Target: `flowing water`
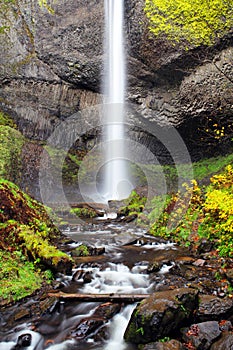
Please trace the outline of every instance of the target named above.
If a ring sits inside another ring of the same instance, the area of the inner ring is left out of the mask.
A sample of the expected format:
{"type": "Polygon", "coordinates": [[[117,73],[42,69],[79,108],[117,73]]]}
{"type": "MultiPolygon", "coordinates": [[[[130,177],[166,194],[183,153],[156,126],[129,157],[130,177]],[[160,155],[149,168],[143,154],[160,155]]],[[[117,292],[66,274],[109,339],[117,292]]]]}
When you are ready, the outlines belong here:
{"type": "MultiPolygon", "coordinates": [[[[81,260],[72,274],[80,274],[80,278],[74,280],[71,276],[59,275],[57,281],[63,285],[63,291],[69,293],[76,293],[99,294],[103,293],[144,294],[154,292],[155,282],[147,272],[148,263],[157,255],[171,257],[176,251],[176,247],[172,244],[158,244],[141,229],[109,222],[96,221],[82,226],[77,226],[69,231],[68,235],[74,242],[69,245],[67,249],[71,249],[83,242],[87,242],[93,246],[106,246],[106,252],[101,256],[95,256],[81,260]],[[91,273],[91,279],[88,283],[84,283],[82,276],[91,273]]],[[[60,301],[48,312],[37,319],[33,318],[26,323],[20,323],[14,328],[1,321],[2,327],[0,331],[0,350],[24,349],[29,350],[42,350],[46,349],[55,350],[115,350],[135,350],[134,345],[125,343],[123,336],[131,315],[135,307],[135,304],[126,305],[122,304],[118,313],[106,322],[96,330],[86,334],[86,319],[91,319],[101,303],[93,302],[60,301]],[[30,346],[24,347],[14,347],[19,337],[24,335],[31,336],[32,340],[30,346]],[[85,337],[80,336],[85,333],[85,337]]],[[[168,271],[169,267],[163,265],[160,272],[161,276],[168,271]]],[[[28,305],[34,302],[32,297],[28,305]]]]}
{"type": "Polygon", "coordinates": [[[125,112],[124,108],[125,90],[126,83],[124,45],[124,0],[105,0],[105,51],[106,57],[105,62],[104,83],[103,81],[105,98],[104,113],[104,122],[103,139],[105,158],[103,169],[103,176],[104,184],[102,190],[104,198],[109,199],[120,199],[128,197],[132,187],[129,174],[127,158],[124,142],[125,138],[124,117],[125,112]]]}

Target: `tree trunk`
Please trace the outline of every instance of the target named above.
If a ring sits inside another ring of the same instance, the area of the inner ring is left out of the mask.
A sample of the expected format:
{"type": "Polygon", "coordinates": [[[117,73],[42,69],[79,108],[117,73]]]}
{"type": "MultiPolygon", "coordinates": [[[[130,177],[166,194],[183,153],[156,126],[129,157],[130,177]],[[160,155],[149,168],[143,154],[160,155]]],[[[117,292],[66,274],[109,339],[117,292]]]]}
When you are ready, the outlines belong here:
{"type": "Polygon", "coordinates": [[[86,294],[74,293],[54,292],[50,292],[47,296],[54,297],[61,299],[74,299],[83,302],[83,301],[94,302],[104,302],[102,301],[118,302],[133,303],[137,301],[140,301],[144,299],[149,297],[149,294],[116,294],[112,293],[108,294],[86,294]]]}

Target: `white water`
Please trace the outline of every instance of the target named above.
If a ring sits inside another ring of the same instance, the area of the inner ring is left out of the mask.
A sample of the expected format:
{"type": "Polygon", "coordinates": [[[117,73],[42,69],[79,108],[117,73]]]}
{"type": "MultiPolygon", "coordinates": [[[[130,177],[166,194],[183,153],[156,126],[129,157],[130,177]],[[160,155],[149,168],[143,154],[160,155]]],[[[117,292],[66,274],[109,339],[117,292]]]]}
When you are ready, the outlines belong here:
{"type": "Polygon", "coordinates": [[[106,200],[113,199],[120,199],[128,197],[132,188],[129,175],[127,157],[124,142],[125,137],[124,122],[124,116],[125,112],[124,108],[125,90],[126,83],[125,72],[124,37],[124,0],[105,0],[105,48],[106,58],[105,62],[104,87],[105,102],[104,107],[104,119],[103,142],[105,156],[103,170],[103,183],[102,194],[106,200]]]}
{"type": "MultiPolygon", "coordinates": [[[[147,268],[147,265],[136,266],[130,270],[126,265],[122,264],[109,263],[107,268],[104,270],[100,270],[99,268],[91,269],[93,275],[93,279],[91,283],[86,284],[82,290],[83,293],[88,293],[101,294],[105,293],[142,294],[146,294],[150,292],[153,287],[153,282],[149,281],[149,275],[142,272],[147,268]]],[[[136,305],[129,305],[121,310],[122,311],[113,317],[109,324],[109,332],[110,336],[109,339],[104,346],[100,348],[98,347],[94,350],[126,350],[135,349],[134,345],[127,344],[124,340],[124,334],[132,313],[136,305]]]]}

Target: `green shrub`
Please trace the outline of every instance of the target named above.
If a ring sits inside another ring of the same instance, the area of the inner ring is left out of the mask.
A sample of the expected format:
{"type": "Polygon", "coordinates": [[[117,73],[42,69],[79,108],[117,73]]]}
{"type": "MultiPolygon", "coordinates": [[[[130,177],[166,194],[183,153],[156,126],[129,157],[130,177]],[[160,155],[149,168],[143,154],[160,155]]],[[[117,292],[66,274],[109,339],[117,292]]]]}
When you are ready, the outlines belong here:
{"type": "MultiPolygon", "coordinates": [[[[185,191],[182,195],[176,195],[168,196],[162,213],[157,219],[154,213],[154,208],[149,215],[151,222],[150,232],[154,235],[156,235],[171,239],[176,242],[186,245],[197,245],[201,244],[203,238],[206,238],[214,243],[215,247],[220,256],[233,257],[233,168],[229,164],[222,173],[212,176],[210,180],[210,185],[200,188],[196,180],[192,181],[192,187],[184,183],[185,191]],[[154,217],[156,220],[153,222],[154,217]]],[[[158,197],[152,201],[157,204],[162,199],[158,197]]]]}

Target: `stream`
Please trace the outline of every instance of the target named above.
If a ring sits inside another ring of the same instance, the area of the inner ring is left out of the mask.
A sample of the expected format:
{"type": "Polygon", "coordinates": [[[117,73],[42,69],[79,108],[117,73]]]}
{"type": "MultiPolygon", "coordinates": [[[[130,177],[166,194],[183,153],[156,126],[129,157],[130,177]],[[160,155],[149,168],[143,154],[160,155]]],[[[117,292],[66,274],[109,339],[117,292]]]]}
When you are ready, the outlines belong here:
{"type": "MultiPolygon", "coordinates": [[[[155,238],[148,236],[144,230],[131,225],[123,225],[115,222],[101,220],[81,225],[72,225],[64,233],[73,241],[65,249],[73,249],[81,243],[85,243],[97,247],[105,247],[105,253],[101,255],[79,258],[76,268],[72,271],[72,276],[58,275],[57,281],[62,287],[63,292],[72,293],[103,294],[107,293],[138,294],[147,294],[155,291],[157,286],[172,266],[171,260],[180,251],[173,243],[158,243],[155,238]],[[169,262],[162,264],[156,279],[147,273],[148,264],[155,258],[159,260],[169,262]],[[88,281],[86,276],[90,277],[88,281]]],[[[135,346],[124,342],[123,336],[129,320],[136,304],[118,304],[118,311],[106,321],[101,323],[96,315],[101,305],[96,302],[89,302],[65,301],[59,300],[51,310],[36,320],[30,320],[26,323],[18,324],[17,327],[12,328],[1,322],[3,326],[0,332],[0,350],[17,350],[21,349],[32,350],[42,350],[46,349],[57,350],[93,350],[135,350],[135,346]],[[93,325],[90,321],[93,317],[95,321],[93,325]]],[[[28,303],[34,303],[32,298],[28,303]]]]}

